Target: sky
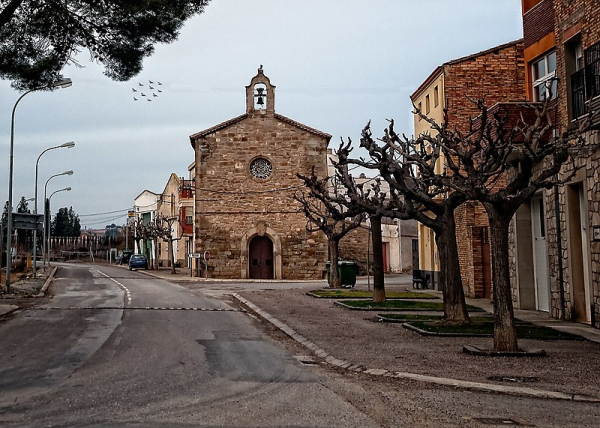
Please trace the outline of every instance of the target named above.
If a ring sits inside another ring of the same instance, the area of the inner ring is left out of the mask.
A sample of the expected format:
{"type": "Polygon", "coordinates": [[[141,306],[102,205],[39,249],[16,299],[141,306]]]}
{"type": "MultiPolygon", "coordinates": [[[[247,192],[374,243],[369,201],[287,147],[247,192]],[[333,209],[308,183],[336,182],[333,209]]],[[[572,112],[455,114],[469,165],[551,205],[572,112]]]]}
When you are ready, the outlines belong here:
{"type": "MultiPolygon", "coordinates": [[[[155,53],[144,61],[143,72],[128,82],[115,82],[103,75],[103,67],[91,61],[85,51],[76,58],[82,67],[68,65],[63,74],[74,82],[70,88],[28,94],[19,102],[15,115],[13,208],[22,197],[34,198],[36,159],[44,149],[73,141],[76,147],[48,151],[39,160],[38,211],[42,210],[45,184],[50,176],[72,169],[75,174],[55,177],[48,182],[48,194],[70,186],[73,190],[56,193],[51,199],[53,214],[61,207],[71,207],[80,217],[82,228],[103,228],[110,223],[124,224],[136,197],[146,189],[161,194],[171,173],[186,177],[194,155],[188,136],[245,113],[245,89],[261,64],[275,88],[275,112],[332,135],[330,148],[337,148],[342,137],[358,142],[361,130],[371,119],[374,136],[382,135],[388,119],[394,119],[396,130],[411,136],[413,129],[410,95],[442,63],[522,38],[521,0],[300,0],[212,0],[203,14],[188,20],[174,44],[156,46],[155,53]],[[141,91],[150,96],[151,102],[140,96],[141,91]],[[153,90],[148,89],[149,81],[154,81],[153,90]]],[[[3,206],[8,197],[11,112],[20,94],[10,87],[10,82],[0,80],[0,200],[3,206]]]]}

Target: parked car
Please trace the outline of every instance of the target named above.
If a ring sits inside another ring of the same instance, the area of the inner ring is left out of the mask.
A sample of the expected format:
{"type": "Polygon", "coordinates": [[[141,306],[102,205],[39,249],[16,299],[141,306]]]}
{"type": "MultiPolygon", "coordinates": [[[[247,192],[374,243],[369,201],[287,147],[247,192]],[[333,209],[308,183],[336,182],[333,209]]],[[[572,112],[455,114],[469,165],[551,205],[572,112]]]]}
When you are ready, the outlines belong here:
{"type": "Polygon", "coordinates": [[[133,252],[132,250],[124,250],[118,254],[115,260],[116,263],[120,265],[127,264],[133,252]]]}
{"type": "Polygon", "coordinates": [[[141,268],[146,269],[148,269],[148,263],[147,259],[144,255],[138,254],[134,254],[129,258],[128,267],[129,265],[129,270],[141,268]]]}

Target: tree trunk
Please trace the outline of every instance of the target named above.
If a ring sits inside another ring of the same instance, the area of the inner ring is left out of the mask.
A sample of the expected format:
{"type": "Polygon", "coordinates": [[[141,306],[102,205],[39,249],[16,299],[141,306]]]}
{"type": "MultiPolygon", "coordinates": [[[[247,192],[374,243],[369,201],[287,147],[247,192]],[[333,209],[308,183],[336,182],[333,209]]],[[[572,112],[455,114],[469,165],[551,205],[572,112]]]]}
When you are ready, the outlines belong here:
{"type": "Polygon", "coordinates": [[[168,255],[170,260],[171,268],[171,274],[176,274],[175,262],[174,253],[173,242],[174,241],[170,240],[168,242],[168,255]]]}
{"type": "Polygon", "coordinates": [[[329,278],[329,288],[341,288],[341,279],[339,273],[338,267],[339,253],[339,240],[331,238],[329,238],[329,244],[328,242],[329,250],[330,269],[329,278]]]}
{"type": "Polygon", "coordinates": [[[513,352],[518,351],[517,337],[514,319],[514,314],[510,281],[509,258],[509,225],[513,213],[504,206],[497,207],[488,203],[483,203],[489,218],[490,230],[490,244],[491,248],[494,316],[494,350],[513,352]]]}
{"type": "Polygon", "coordinates": [[[440,269],[439,283],[442,291],[444,308],[444,321],[449,323],[458,324],[471,324],[466,303],[461,276],[456,234],[456,226],[453,210],[444,215],[440,220],[444,226],[439,230],[435,232],[435,239],[439,255],[440,269]]]}
{"type": "Polygon", "coordinates": [[[385,302],[386,298],[385,293],[385,284],[384,277],[382,233],[381,220],[381,216],[374,216],[370,217],[373,248],[373,277],[374,281],[373,288],[373,302],[385,302]]]}

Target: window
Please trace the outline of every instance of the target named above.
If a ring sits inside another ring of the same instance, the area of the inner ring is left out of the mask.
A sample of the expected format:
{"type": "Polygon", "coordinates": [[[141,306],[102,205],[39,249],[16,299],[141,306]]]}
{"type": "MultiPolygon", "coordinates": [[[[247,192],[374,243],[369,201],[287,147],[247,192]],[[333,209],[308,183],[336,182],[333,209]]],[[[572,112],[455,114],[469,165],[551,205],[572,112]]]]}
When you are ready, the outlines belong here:
{"type": "Polygon", "coordinates": [[[267,159],[259,157],[251,161],[249,168],[251,175],[255,178],[264,180],[270,177],[272,173],[273,168],[271,162],[267,159]]]}
{"type": "Polygon", "coordinates": [[[192,215],[186,215],[185,218],[185,223],[188,224],[188,225],[193,223],[193,219],[192,215]]]}
{"type": "Polygon", "coordinates": [[[437,107],[439,103],[439,90],[438,86],[435,86],[434,91],[434,107],[437,107]]]}
{"type": "Polygon", "coordinates": [[[556,64],[556,52],[552,52],[539,59],[532,64],[533,95],[534,101],[541,101],[549,97],[554,100],[557,96],[556,64]]]}
{"type": "Polygon", "coordinates": [[[426,95],[425,104],[426,102],[426,114],[429,114],[430,112],[430,99],[429,95],[426,95]]]}
{"type": "MultiPolygon", "coordinates": [[[[422,104],[420,101],[418,104],[418,112],[416,113],[422,113],[422,104]]],[[[419,115],[419,120],[420,122],[421,118],[419,115]]]]}

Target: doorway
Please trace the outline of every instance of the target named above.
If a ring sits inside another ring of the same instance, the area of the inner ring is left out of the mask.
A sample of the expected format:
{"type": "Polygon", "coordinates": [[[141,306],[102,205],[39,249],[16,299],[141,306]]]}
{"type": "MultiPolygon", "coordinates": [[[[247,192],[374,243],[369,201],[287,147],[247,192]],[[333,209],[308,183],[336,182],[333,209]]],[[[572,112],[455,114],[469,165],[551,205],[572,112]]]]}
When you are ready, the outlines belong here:
{"type": "Polygon", "coordinates": [[[383,263],[383,267],[384,273],[390,273],[390,255],[389,251],[390,251],[389,247],[389,243],[385,242],[382,243],[383,263]]]}
{"type": "Polygon", "coordinates": [[[483,295],[481,296],[485,299],[492,299],[492,289],[491,266],[491,253],[489,237],[489,227],[481,227],[481,248],[482,270],[483,295]]]}
{"type": "Polygon", "coordinates": [[[543,198],[540,196],[532,198],[531,207],[532,226],[534,274],[536,298],[536,310],[549,312],[548,264],[546,235],[545,232],[545,214],[543,198]]]}
{"type": "Polygon", "coordinates": [[[568,212],[569,255],[572,278],[571,284],[572,290],[572,319],[577,322],[586,323],[591,323],[590,306],[589,277],[589,261],[587,223],[587,211],[585,193],[582,183],[567,186],[568,212]]]}
{"type": "Polygon", "coordinates": [[[252,279],[274,279],[273,247],[273,242],[266,236],[256,236],[249,242],[249,277],[252,279]]]}

